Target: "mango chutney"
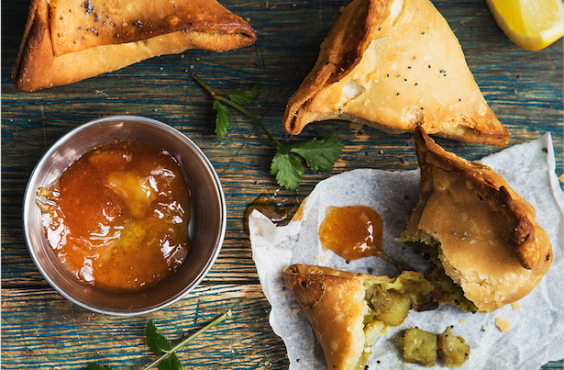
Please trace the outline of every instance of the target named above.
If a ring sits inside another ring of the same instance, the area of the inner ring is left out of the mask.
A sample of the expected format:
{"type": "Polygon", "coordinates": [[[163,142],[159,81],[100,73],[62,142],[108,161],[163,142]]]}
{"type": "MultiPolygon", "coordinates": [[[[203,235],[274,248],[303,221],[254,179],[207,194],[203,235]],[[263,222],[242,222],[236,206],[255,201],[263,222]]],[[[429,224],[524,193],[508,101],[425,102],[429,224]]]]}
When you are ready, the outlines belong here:
{"type": "Polygon", "coordinates": [[[38,196],[44,198],[36,201],[42,212],[43,223],[49,242],[61,263],[79,280],[108,291],[123,292],[146,289],[173,275],[186,258],[190,245],[188,226],[190,219],[190,191],[177,162],[168,152],[154,145],[132,141],[114,141],[90,149],[64,171],[53,186],[39,189],[38,196]]]}
{"type": "Polygon", "coordinates": [[[369,256],[375,255],[387,259],[387,256],[382,252],[383,224],[380,216],[376,211],[369,207],[357,205],[357,206],[335,207],[331,206],[327,208],[327,215],[320,227],[319,234],[320,241],[324,249],[329,249],[336,253],[347,260],[354,260],[369,256]]]}

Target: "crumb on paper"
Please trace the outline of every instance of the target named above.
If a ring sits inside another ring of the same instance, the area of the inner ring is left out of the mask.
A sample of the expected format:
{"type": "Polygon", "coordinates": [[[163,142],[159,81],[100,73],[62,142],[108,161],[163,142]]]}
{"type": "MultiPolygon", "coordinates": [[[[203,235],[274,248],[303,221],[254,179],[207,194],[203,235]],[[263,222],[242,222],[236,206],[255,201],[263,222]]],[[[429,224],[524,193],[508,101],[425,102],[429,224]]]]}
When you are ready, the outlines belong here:
{"type": "Polygon", "coordinates": [[[301,308],[295,308],[292,310],[295,314],[299,314],[297,313],[301,312],[301,308]]]}
{"type": "Polygon", "coordinates": [[[289,267],[290,266],[284,265],[282,269],[282,273],[285,273],[289,267]]]}
{"type": "Polygon", "coordinates": [[[519,303],[515,302],[511,303],[512,306],[514,311],[518,311],[521,307],[521,305],[519,303]]]}
{"type": "Polygon", "coordinates": [[[498,327],[500,331],[505,332],[509,331],[511,328],[511,324],[508,318],[506,317],[496,317],[495,321],[495,325],[498,327]]]}
{"type": "Polygon", "coordinates": [[[323,255],[315,255],[314,258],[315,260],[323,262],[325,258],[325,256],[323,255]]]}
{"type": "Polygon", "coordinates": [[[484,332],[489,332],[489,330],[488,326],[484,325],[483,324],[482,329],[484,332]]]}
{"type": "Polygon", "coordinates": [[[462,319],[461,318],[460,323],[464,323],[462,324],[466,323],[466,319],[462,319]]]}
{"type": "Polygon", "coordinates": [[[564,174],[561,174],[558,178],[561,183],[564,183],[564,174]]]}

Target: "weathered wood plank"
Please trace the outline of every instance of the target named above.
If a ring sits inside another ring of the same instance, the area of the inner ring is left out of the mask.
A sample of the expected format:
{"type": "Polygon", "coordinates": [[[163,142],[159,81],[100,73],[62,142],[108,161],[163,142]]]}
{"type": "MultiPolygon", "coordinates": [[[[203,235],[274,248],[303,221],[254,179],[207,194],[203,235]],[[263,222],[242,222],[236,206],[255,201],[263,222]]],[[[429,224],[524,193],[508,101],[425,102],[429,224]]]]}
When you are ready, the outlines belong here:
{"type": "Polygon", "coordinates": [[[149,319],[153,319],[159,331],[174,343],[202,327],[218,315],[230,309],[234,315],[224,322],[201,336],[178,353],[179,357],[187,367],[195,369],[224,369],[228,368],[267,369],[288,367],[283,341],[272,333],[268,321],[269,306],[259,285],[218,285],[200,286],[187,297],[168,308],[155,313],[129,318],[112,317],[89,312],[71,303],[51,289],[2,289],[2,369],[46,368],[59,369],[85,369],[88,362],[97,362],[118,369],[139,369],[155,360],[157,356],[151,354],[145,343],[144,327],[149,319]]]}

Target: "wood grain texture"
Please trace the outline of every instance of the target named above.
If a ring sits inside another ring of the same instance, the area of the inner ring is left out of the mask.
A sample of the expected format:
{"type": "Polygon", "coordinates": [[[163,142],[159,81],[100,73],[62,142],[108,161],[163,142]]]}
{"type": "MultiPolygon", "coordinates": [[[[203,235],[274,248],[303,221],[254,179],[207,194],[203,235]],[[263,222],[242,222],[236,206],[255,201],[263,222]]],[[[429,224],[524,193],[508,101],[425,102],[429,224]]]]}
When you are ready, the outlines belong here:
{"type": "MultiPolygon", "coordinates": [[[[15,61],[27,16],[28,1],[5,0],[2,7],[2,132],[2,247],[2,367],[8,369],[45,368],[84,369],[88,361],[96,361],[118,368],[139,368],[151,359],[143,340],[143,326],[151,317],[172,341],[193,331],[222,311],[232,307],[235,316],[190,346],[179,355],[187,367],[198,369],[283,369],[288,367],[284,345],[268,325],[269,305],[261,291],[243,219],[246,206],[261,194],[274,192],[277,187],[268,170],[274,150],[260,129],[235,111],[227,139],[220,141],[214,136],[212,98],[188,76],[194,70],[215,89],[230,90],[260,82],[261,96],[248,108],[260,118],[277,138],[290,141],[337,134],[346,144],[343,156],[330,174],[305,171],[303,183],[296,194],[282,191],[302,199],[309,194],[317,183],[330,175],[357,168],[373,168],[385,170],[409,170],[417,167],[412,134],[388,135],[375,129],[337,120],[309,124],[299,137],[288,137],[283,130],[281,122],[287,100],[314,65],[321,42],[339,16],[339,10],[349,0],[267,1],[221,0],[228,9],[248,20],[258,34],[258,43],[248,48],[222,53],[194,51],[151,59],[124,69],[74,84],[32,93],[18,92],[10,82],[10,71],[15,61]],[[37,270],[28,253],[22,230],[21,204],[27,181],[35,165],[48,148],[71,129],[100,116],[118,114],[142,115],[162,121],[180,130],[201,147],[216,168],[226,194],[228,217],[226,238],[218,260],[199,288],[175,305],[150,315],[126,319],[93,314],[70,303],[50,288],[37,270]]],[[[563,43],[561,39],[547,49],[533,53],[515,46],[498,28],[482,0],[433,1],[459,39],[470,68],[489,105],[512,134],[509,146],[535,139],[547,131],[552,133],[557,160],[557,175],[563,174],[563,43]]],[[[473,161],[502,149],[438,139],[439,145],[473,161]]],[[[561,361],[546,368],[563,368],[561,361]]]]}

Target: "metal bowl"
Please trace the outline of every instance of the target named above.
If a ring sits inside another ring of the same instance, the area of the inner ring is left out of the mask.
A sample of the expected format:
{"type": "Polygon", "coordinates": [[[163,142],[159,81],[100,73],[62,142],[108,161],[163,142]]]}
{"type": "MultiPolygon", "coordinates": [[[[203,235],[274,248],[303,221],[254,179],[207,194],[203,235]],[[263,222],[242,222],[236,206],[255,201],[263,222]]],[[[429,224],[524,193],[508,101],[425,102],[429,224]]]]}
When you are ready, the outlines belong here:
{"type": "Polygon", "coordinates": [[[181,299],[197,286],[211,268],[222,246],[226,228],[226,208],[224,194],[218,177],[212,165],[198,146],[179,131],[161,122],[143,117],[129,116],[114,116],[93,120],[71,131],[54,144],[37,165],[31,176],[26,189],[23,206],[23,223],[27,244],[33,260],[41,273],[51,286],[71,302],[90,310],[104,314],[124,316],[139,315],[161,309],[181,299]],[[50,186],[60,177],[61,173],[90,148],[111,141],[120,139],[145,142],[161,147],[167,151],[178,161],[192,194],[191,217],[189,231],[191,246],[187,258],[179,269],[171,278],[145,290],[127,293],[117,293],[109,292],[81,282],[63,267],[46,238],[39,207],[35,203],[38,188],[50,186]]]}

